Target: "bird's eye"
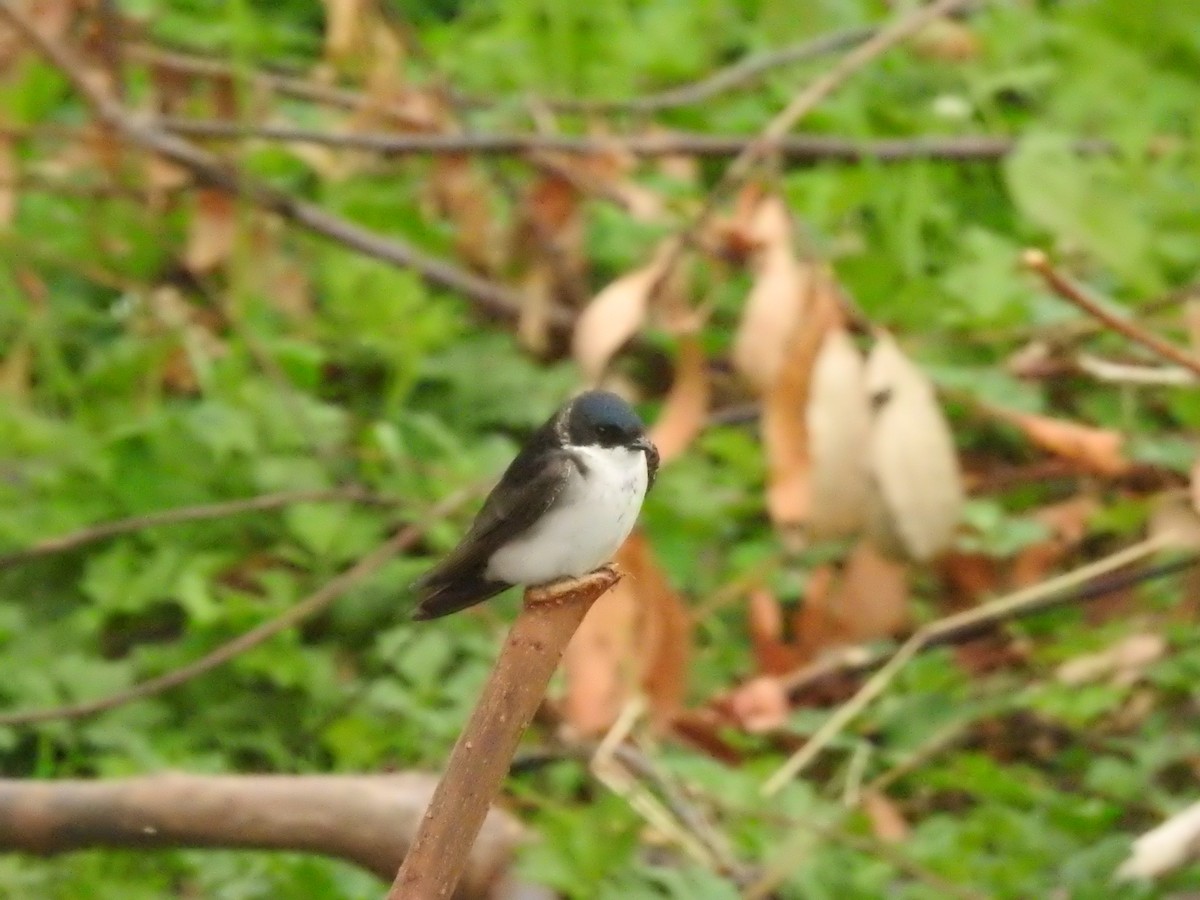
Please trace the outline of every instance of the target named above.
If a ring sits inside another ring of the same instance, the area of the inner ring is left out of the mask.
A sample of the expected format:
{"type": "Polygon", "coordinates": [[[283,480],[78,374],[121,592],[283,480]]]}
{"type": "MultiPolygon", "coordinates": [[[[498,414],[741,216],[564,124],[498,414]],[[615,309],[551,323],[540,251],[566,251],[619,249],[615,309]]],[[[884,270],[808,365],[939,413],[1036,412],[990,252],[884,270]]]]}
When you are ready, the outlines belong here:
{"type": "Polygon", "coordinates": [[[599,425],[596,430],[599,437],[608,440],[616,440],[620,438],[620,431],[616,426],[607,424],[605,425],[599,425]]]}

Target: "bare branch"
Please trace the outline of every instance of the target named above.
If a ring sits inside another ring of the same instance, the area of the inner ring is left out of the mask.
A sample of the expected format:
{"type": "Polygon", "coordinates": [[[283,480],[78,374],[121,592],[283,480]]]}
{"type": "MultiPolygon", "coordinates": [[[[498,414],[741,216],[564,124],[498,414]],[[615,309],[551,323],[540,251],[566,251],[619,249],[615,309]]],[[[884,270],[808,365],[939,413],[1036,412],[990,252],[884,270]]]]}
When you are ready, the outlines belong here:
{"type": "Polygon", "coordinates": [[[388,894],[388,900],[445,897],[453,891],[490,803],[499,791],[521,737],[540,704],[547,685],[572,635],[593,603],[619,580],[620,575],[610,566],[583,577],[540,588],[527,588],[523,608],[513,625],[469,719],[459,737],[416,836],[388,894]]]}
{"type": "Polygon", "coordinates": [[[1108,328],[1141,345],[1163,358],[1187,369],[1196,375],[1200,375],[1200,360],[1168,341],[1145,329],[1130,319],[1115,313],[1052,265],[1044,251],[1031,249],[1022,255],[1025,266],[1040,276],[1055,293],[1084,311],[1108,328]]]}
{"type": "MultiPolygon", "coordinates": [[[[132,142],[189,170],[199,181],[239,197],[305,229],[375,259],[413,270],[430,286],[460,293],[486,314],[505,319],[515,319],[520,307],[520,295],[506,286],[478,276],[395,238],[385,237],[242,174],[227,161],[133,116],[128,110],[89,82],[76,55],[38,30],[26,12],[11,3],[0,4],[0,18],[8,22],[52,64],[64,74],[101,122],[110,126],[132,142]]],[[[569,312],[556,307],[549,312],[553,327],[568,328],[574,318],[569,312]]]]}
{"type": "Polygon", "coordinates": [[[286,491],[236,500],[181,507],[96,524],[56,537],[43,540],[27,548],[0,555],[0,569],[41,557],[66,552],[113,537],[160,526],[213,519],[271,510],[298,503],[348,501],[360,503],[384,505],[398,503],[395,499],[386,498],[357,487],[344,487],[331,489],[286,491]]]}
{"type": "MultiPolygon", "coordinates": [[[[310,852],[347,860],[382,878],[391,878],[414,837],[437,780],[424,772],[383,775],[198,775],[171,773],[141,777],[105,780],[0,780],[0,850],[49,855],[87,848],[220,848],[310,852]]],[[[507,868],[524,829],[504,810],[491,809],[486,816],[479,839],[467,860],[459,899],[494,897],[493,889],[507,868]]]]}
{"type": "Polygon", "coordinates": [[[429,526],[465,503],[476,492],[468,490],[453,495],[436,506],[424,522],[410,525],[288,610],[223,644],[201,657],[181,667],[100,698],[56,707],[19,711],[0,715],[0,726],[27,725],[51,720],[86,718],[175,688],[220,666],[276,635],[323,611],[351,588],[379,569],[395,555],[415,545],[429,526]]]}

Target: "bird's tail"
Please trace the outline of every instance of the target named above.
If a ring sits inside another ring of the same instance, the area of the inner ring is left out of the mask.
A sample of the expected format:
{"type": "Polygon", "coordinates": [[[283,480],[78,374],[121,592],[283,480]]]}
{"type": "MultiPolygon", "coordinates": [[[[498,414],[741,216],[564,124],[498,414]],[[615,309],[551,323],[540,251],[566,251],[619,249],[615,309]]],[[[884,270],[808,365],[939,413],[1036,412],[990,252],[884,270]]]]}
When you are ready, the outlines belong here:
{"type": "Polygon", "coordinates": [[[414,586],[418,597],[418,603],[411,617],[416,620],[426,620],[441,617],[467,608],[487,600],[512,586],[509,582],[485,580],[481,575],[450,580],[431,579],[426,581],[420,581],[414,586]]]}

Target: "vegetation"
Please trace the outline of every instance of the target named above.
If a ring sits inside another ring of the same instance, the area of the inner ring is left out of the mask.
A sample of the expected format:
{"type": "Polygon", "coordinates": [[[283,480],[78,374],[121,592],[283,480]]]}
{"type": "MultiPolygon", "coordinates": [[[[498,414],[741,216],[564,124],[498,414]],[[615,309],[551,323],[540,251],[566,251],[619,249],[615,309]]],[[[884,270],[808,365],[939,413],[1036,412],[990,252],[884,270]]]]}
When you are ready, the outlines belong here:
{"type": "MultiPolygon", "coordinates": [[[[703,208],[735,153],[699,145],[703,135],[749,139],[878,24],[913,15],[913,3],[728,0],[570,4],[543,0],[128,1],[10,3],[69,56],[66,67],[0,18],[0,772],[7,779],[111,778],[146,773],[356,773],[439,768],[468,714],[518,602],[513,596],[435,623],[408,622],[405,587],[460,536],[481,494],[533,427],[577,387],[599,379],[632,395],[670,453],[622,564],[634,574],[591,619],[510,775],[507,802],[532,831],[515,864],[520,877],[574,897],[1165,897],[1200,888],[1200,868],[1113,886],[1132,840],[1193,801],[1199,754],[1195,569],[1158,572],[1149,552],[1102,592],[1085,573],[1047,610],[997,614],[998,625],[918,652],[771,797],[762,786],[871,676],[855,658],[819,678],[811,667],[860,644],[876,663],[916,628],[1161,535],[1164,503],[1173,502],[1175,554],[1196,513],[1184,493],[1196,457],[1200,227],[1200,5],[1164,0],[1153,11],[1119,0],[995,0],[926,26],[836,83],[792,133],[851,141],[857,160],[824,145],[767,153],[705,213],[703,208]],[[796,528],[861,501],[870,486],[822,482],[807,413],[838,416],[868,395],[820,394],[812,366],[835,333],[854,354],[897,342],[886,391],[910,399],[936,384],[939,404],[914,399],[871,462],[875,481],[909,488],[885,497],[887,525],[801,541],[796,528]],[[103,710],[24,720],[25,712],[89,702],[171,673],[267,622],[277,633],[178,684],[103,710]],[[834,46],[711,93],[669,94],[734,64],[836,32],[834,46]],[[1179,350],[1168,360],[1080,310],[1079,292],[1179,350]],[[203,160],[165,160],[126,126],[151,112],[153,134],[198,150],[203,160]],[[616,136],[644,141],[682,133],[674,153],[625,154],[616,136]],[[615,722],[632,756],[586,761],[615,722]],[[946,415],[959,463],[921,449],[946,415]],[[123,105],[124,120],[89,105],[72,75],[123,105]],[[406,153],[337,144],[368,136],[425,145],[406,153]],[[550,135],[592,142],[591,154],[530,146],[550,135]],[[451,263],[455,271],[392,264],[411,249],[451,263]],[[270,128],[297,128],[341,138],[282,141],[270,128]],[[478,146],[493,135],[535,135],[517,149],[478,146]],[[339,228],[348,221],[385,239],[384,252],[339,228]],[[458,148],[429,148],[436,135],[462,135],[458,148]],[[308,207],[277,203],[248,178],[308,207]],[[629,714],[640,683],[648,711],[629,714]]],[[[88,850],[52,858],[0,855],[0,897],[379,897],[381,881],[345,862],[286,852],[88,850]]]]}

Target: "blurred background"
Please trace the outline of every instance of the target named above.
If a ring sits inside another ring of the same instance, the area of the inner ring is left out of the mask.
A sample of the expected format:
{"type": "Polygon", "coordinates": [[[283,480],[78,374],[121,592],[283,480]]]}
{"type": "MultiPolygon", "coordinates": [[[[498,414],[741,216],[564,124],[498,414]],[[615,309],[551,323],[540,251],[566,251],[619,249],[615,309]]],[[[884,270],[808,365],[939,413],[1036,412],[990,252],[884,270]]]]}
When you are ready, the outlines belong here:
{"type": "Polygon", "coordinates": [[[1185,0],[1000,0],[922,5],[898,0],[620,0],[579,4],[537,0],[11,0],[0,12],[0,833],[0,897],[374,898],[384,884],[362,867],[318,855],[220,850],[88,849],[42,860],[16,815],[29,785],[160,773],[313,775],[440,770],[517,608],[513,595],[436,623],[410,623],[407,585],[453,545],[522,440],[574,391],[601,384],[634,400],[663,452],[664,470],[619,561],[630,575],[591,612],[514,764],[503,804],[527,830],[503,855],[510,881],[567,897],[1185,897],[1200,889],[1185,837],[1148,863],[1131,843],[1200,797],[1196,438],[1200,415],[1200,153],[1200,6],[1185,0]]]}

